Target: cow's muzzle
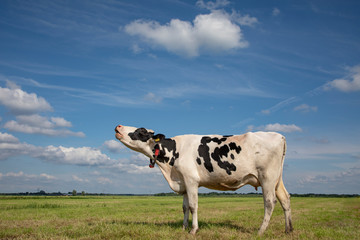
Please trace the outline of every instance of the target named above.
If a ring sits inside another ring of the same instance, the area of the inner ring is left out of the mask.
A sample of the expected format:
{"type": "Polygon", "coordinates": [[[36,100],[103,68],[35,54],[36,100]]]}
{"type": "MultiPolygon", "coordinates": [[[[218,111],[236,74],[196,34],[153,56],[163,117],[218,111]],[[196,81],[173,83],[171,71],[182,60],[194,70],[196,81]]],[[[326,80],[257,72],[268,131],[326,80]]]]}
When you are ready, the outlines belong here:
{"type": "Polygon", "coordinates": [[[120,140],[120,138],[122,138],[123,137],[119,130],[119,129],[123,126],[119,125],[115,127],[115,134],[116,132],[115,137],[120,140]]]}

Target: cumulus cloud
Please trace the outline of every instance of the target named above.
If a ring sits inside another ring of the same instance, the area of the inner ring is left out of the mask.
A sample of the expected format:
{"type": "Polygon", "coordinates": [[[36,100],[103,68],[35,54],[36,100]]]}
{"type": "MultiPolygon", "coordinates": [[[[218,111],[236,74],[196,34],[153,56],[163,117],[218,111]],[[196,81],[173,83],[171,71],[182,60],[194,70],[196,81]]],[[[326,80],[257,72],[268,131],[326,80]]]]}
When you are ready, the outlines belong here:
{"type": "Polygon", "coordinates": [[[54,126],[63,127],[72,127],[72,126],[71,122],[68,121],[63,118],[57,117],[51,117],[51,121],[56,125],[54,126]]]}
{"type": "Polygon", "coordinates": [[[6,133],[1,133],[0,131],[0,143],[17,143],[20,141],[17,138],[10,134],[6,133]]]}
{"type": "Polygon", "coordinates": [[[7,80],[6,83],[6,88],[0,87],[0,105],[2,105],[9,109],[11,113],[15,115],[16,120],[11,120],[5,123],[3,127],[10,131],[32,134],[38,134],[50,136],[70,136],[83,137],[86,135],[82,132],[74,132],[66,128],[72,127],[72,123],[60,117],[47,117],[39,115],[40,112],[48,111],[52,111],[53,109],[47,101],[43,98],[38,96],[34,93],[28,93],[20,89],[20,87],[14,82],[7,80]]]}
{"type": "MultiPolygon", "coordinates": [[[[5,160],[15,156],[25,155],[45,161],[57,164],[75,165],[82,166],[97,166],[102,168],[109,169],[119,172],[124,172],[136,174],[150,173],[154,171],[148,167],[148,158],[141,154],[137,153],[133,153],[129,158],[130,159],[116,160],[112,159],[98,149],[90,147],[80,147],[76,148],[72,147],[56,146],[51,145],[43,147],[21,142],[15,137],[10,134],[0,132],[0,160],[5,160]]],[[[108,147],[114,148],[118,146],[115,140],[110,140],[105,142],[108,147]]],[[[73,176],[73,180],[81,182],[80,178],[76,179],[73,176]]],[[[160,173],[160,170],[155,172],[160,173]]],[[[82,179],[84,181],[87,179],[82,179]]]]}
{"type": "Polygon", "coordinates": [[[290,125],[284,124],[274,123],[276,124],[268,124],[264,126],[260,126],[256,127],[251,125],[252,126],[248,126],[248,131],[260,130],[261,131],[268,131],[283,132],[287,133],[296,132],[301,132],[302,130],[302,129],[294,124],[288,124],[290,125]]]}
{"type": "Polygon", "coordinates": [[[150,43],[154,45],[163,47],[170,52],[185,56],[192,57],[198,56],[200,51],[221,52],[227,51],[240,48],[244,48],[248,46],[248,42],[244,40],[240,27],[232,19],[231,15],[224,11],[217,10],[207,14],[203,14],[197,15],[193,22],[178,20],[180,19],[172,19],[169,23],[162,25],[156,21],[136,20],[125,26],[125,30],[128,34],[140,36],[150,43]]]}
{"type": "Polygon", "coordinates": [[[107,155],[102,153],[100,150],[89,147],[82,147],[76,148],[72,147],[54,146],[51,145],[44,148],[42,148],[40,152],[31,154],[35,157],[42,159],[46,161],[64,164],[80,165],[87,166],[102,165],[106,165],[114,162],[107,155]]]}
{"type": "Polygon", "coordinates": [[[74,132],[67,129],[64,127],[70,127],[73,125],[66,120],[62,118],[58,118],[52,117],[49,119],[46,117],[35,114],[33,115],[20,115],[16,116],[16,120],[11,120],[5,123],[3,127],[11,131],[24,133],[31,134],[38,134],[50,136],[70,136],[83,137],[86,135],[82,132],[74,132]]]}
{"type": "Polygon", "coordinates": [[[10,134],[4,133],[0,133],[0,160],[5,160],[13,156],[22,155],[30,155],[42,149],[40,148],[42,147],[37,147],[33,145],[25,143],[21,143],[17,138],[10,134]]]}
{"type": "Polygon", "coordinates": [[[28,93],[22,90],[14,83],[10,81],[7,81],[7,88],[0,87],[0,104],[4,106],[9,109],[11,113],[18,114],[31,114],[39,112],[48,111],[52,111],[53,109],[49,103],[43,98],[38,96],[34,93],[28,93]]]}
{"type": "Polygon", "coordinates": [[[343,78],[337,79],[336,79],[326,84],[324,87],[325,90],[329,90],[334,89],[344,92],[351,92],[360,91],[360,64],[356,66],[351,68],[348,68],[348,75],[343,78]]]}
{"type": "Polygon", "coordinates": [[[313,112],[317,112],[318,108],[319,107],[314,106],[310,106],[306,104],[302,104],[300,105],[295,107],[294,110],[295,111],[303,112],[304,113],[313,112]]]}
{"type": "Polygon", "coordinates": [[[116,140],[107,140],[109,141],[105,141],[103,145],[106,149],[110,151],[110,152],[117,153],[121,152],[121,151],[126,148],[125,147],[122,143],[116,140]]]}
{"type": "Polygon", "coordinates": [[[30,144],[19,142],[18,139],[10,134],[4,133],[0,133],[0,160],[4,160],[10,157],[21,155],[25,155],[40,159],[45,161],[57,163],[62,164],[95,166],[98,165],[109,165],[115,163],[112,159],[98,149],[89,147],[78,147],[80,148],[57,146],[52,146],[52,145],[44,147],[37,146],[30,144]]]}

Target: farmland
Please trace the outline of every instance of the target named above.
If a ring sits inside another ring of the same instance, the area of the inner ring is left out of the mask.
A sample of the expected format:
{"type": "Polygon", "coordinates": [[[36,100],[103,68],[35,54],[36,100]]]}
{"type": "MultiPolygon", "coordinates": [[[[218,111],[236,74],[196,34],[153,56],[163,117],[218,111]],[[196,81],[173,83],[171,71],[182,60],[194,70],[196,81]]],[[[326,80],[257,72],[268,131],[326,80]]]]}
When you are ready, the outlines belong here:
{"type": "MultiPolygon", "coordinates": [[[[0,196],[0,239],[195,239],[194,237],[182,230],[182,196],[80,196],[42,197],[0,196]]],[[[263,205],[262,198],[258,196],[247,197],[241,196],[216,196],[208,197],[200,196],[199,201],[199,230],[196,239],[310,239],[360,239],[360,198],[292,197],[292,204],[294,232],[289,235],[284,234],[284,219],[281,207],[277,202],[269,227],[263,237],[259,238],[256,233],[263,219],[263,205]]]]}

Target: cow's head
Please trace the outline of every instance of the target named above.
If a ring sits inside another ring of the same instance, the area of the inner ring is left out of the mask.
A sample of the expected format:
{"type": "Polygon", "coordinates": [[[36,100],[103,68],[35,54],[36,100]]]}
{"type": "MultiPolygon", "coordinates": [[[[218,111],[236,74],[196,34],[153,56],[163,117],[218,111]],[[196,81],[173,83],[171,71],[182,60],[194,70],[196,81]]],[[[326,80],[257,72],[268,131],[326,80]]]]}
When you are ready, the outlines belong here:
{"type": "Polygon", "coordinates": [[[152,152],[153,149],[156,144],[154,138],[154,131],[147,129],[143,128],[139,128],[119,125],[115,127],[115,133],[116,131],[115,137],[123,143],[124,145],[133,150],[144,154],[148,156],[148,157],[152,157],[153,153],[152,152]]]}

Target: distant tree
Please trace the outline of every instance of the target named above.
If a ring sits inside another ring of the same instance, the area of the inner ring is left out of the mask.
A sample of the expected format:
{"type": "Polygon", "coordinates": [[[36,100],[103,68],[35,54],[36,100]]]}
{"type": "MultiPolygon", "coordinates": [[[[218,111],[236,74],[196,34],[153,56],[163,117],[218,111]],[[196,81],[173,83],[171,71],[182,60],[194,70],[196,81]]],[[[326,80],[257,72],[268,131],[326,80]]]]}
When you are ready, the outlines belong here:
{"type": "Polygon", "coordinates": [[[77,191],[75,189],[72,191],[72,195],[75,196],[77,195],[77,191]]]}
{"type": "Polygon", "coordinates": [[[84,196],[85,196],[85,191],[82,191],[81,195],[84,196]]]}

